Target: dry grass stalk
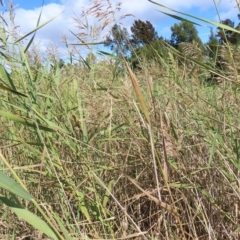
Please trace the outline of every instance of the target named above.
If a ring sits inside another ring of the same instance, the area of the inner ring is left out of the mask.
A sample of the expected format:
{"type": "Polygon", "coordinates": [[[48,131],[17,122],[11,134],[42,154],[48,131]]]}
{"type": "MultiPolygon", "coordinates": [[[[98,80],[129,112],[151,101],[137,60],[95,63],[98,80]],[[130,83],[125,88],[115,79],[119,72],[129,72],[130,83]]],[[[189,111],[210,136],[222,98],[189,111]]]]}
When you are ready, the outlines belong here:
{"type": "Polygon", "coordinates": [[[151,123],[148,109],[145,103],[145,101],[143,97],[137,80],[129,65],[125,59],[124,62],[130,77],[134,90],[140,104],[141,109],[143,112],[148,124],[151,125],[151,123]]]}
{"type": "Polygon", "coordinates": [[[147,197],[158,205],[165,209],[166,210],[170,213],[172,213],[179,218],[179,215],[177,211],[170,205],[164,202],[160,201],[156,198],[150,194],[148,193],[150,192],[146,191],[140,187],[138,183],[134,180],[128,176],[127,177],[131,183],[135,185],[140,191],[141,189],[141,192],[145,194],[147,197]]]}
{"type": "MultiPolygon", "coordinates": [[[[200,70],[199,66],[190,59],[193,59],[199,62],[203,62],[203,49],[200,48],[198,43],[194,41],[192,42],[183,42],[179,44],[179,50],[183,55],[184,59],[183,60],[183,66],[186,66],[186,73],[188,74],[193,71],[193,76],[194,74],[195,79],[198,79],[199,70],[200,70]]],[[[182,61],[182,59],[179,60],[182,61]]]]}
{"type": "Polygon", "coordinates": [[[240,48],[237,46],[228,46],[224,45],[219,47],[218,58],[218,64],[222,70],[224,70],[227,76],[230,76],[231,80],[233,78],[236,78],[240,73],[240,65],[239,67],[240,59],[240,48]]]}
{"type": "MultiPolygon", "coordinates": [[[[103,34],[103,33],[106,28],[110,29],[112,25],[118,21],[116,18],[121,9],[121,2],[114,4],[109,0],[94,0],[88,4],[82,12],[80,19],[77,17],[76,16],[73,18],[77,24],[77,28],[81,31],[78,33],[79,39],[80,37],[83,42],[89,42],[89,36],[91,40],[97,37],[99,43],[100,38],[101,39],[105,40],[105,39],[108,34],[103,34]],[[89,22],[92,20],[88,17],[92,17],[97,21],[98,25],[95,25],[93,28],[89,22]],[[85,19],[84,23],[81,19],[85,19]]],[[[134,16],[131,14],[123,14],[125,15],[120,15],[119,20],[119,21],[127,17],[132,16],[134,16]]]]}

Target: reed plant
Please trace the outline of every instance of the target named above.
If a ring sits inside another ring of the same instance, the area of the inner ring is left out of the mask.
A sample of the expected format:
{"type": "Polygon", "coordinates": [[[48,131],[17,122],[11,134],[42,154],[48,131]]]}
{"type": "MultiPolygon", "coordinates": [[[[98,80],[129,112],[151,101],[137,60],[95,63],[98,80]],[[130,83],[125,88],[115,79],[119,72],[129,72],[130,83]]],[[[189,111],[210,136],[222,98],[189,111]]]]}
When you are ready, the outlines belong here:
{"type": "MultiPolygon", "coordinates": [[[[230,78],[205,59],[193,58],[166,45],[161,46],[168,48],[167,56],[160,56],[156,51],[156,58],[151,62],[141,59],[141,70],[132,70],[124,56],[117,57],[98,50],[99,56],[98,61],[91,63],[78,56],[78,62],[74,61],[61,67],[56,63],[60,60],[54,55],[44,60],[33,44],[36,31],[48,23],[40,24],[40,16],[36,28],[24,36],[9,37],[9,30],[3,20],[1,31],[1,42],[2,46],[0,72],[1,105],[0,116],[1,129],[0,146],[0,201],[0,239],[7,239],[240,239],[239,203],[240,197],[239,173],[240,169],[239,148],[239,82],[237,77],[230,78]],[[220,77],[221,84],[209,84],[204,81],[212,73],[220,77]],[[192,74],[188,71],[189,66],[198,68],[198,74],[192,74]],[[119,70],[119,60],[122,64],[119,70]]],[[[105,21],[94,29],[75,18],[79,25],[80,34],[74,33],[79,43],[74,46],[76,56],[78,47],[84,46],[90,48],[96,44],[96,36],[117,20],[114,12],[119,9],[120,5],[113,6],[111,2],[94,0],[83,13],[83,20],[90,14],[101,20],[104,16],[105,21]],[[83,34],[90,29],[91,35],[83,34]]],[[[186,15],[183,16],[224,28],[228,27],[215,22],[186,15]]],[[[180,13],[150,0],[162,11],[166,8],[174,13],[170,16],[180,18],[180,13]]],[[[70,61],[77,57],[70,54],[70,61]]],[[[65,38],[67,47],[72,47],[65,38]]]]}

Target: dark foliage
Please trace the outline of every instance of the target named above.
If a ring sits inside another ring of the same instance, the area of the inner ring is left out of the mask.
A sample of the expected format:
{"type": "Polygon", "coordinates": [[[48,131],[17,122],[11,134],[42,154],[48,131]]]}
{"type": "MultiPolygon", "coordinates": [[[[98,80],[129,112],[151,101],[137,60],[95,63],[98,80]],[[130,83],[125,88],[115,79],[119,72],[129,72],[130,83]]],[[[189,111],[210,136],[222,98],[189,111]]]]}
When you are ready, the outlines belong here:
{"type": "Polygon", "coordinates": [[[194,25],[194,24],[191,23],[186,21],[182,21],[178,24],[174,24],[171,28],[172,33],[170,43],[171,41],[171,45],[177,48],[180,42],[192,42],[194,41],[198,43],[199,45],[199,46],[203,47],[202,41],[201,40],[198,35],[198,32],[194,25]]]}
{"type": "MultiPolygon", "coordinates": [[[[216,36],[219,40],[220,44],[226,44],[228,42],[234,44],[239,44],[240,42],[240,34],[237,33],[233,31],[224,29],[220,27],[217,28],[218,31],[216,36]]],[[[227,19],[222,21],[221,22],[221,23],[232,28],[234,28],[234,22],[229,19],[227,19]]],[[[238,26],[234,29],[239,30],[240,30],[240,26],[238,23],[238,26]]]]}
{"type": "Polygon", "coordinates": [[[135,49],[135,50],[132,54],[129,60],[131,64],[131,66],[135,69],[141,69],[141,62],[155,60],[153,61],[158,62],[161,64],[160,58],[167,58],[169,49],[167,48],[168,40],[166,40],[161,37],[158,39],[153,41],[149,44],[146,44],[135,49]]]}
{"type": "Polygon", "coordinates": [[[212,29],[211,30],[208,42],[206,43],[207,47],[206,50],[207,48],[207,56],[211,59],[212,59],[216,60],[218,51],[220,45],[219,40],[215,35],[212,29]]]}
{"type": "Polygon", "coordinates": [[[121,54],[126,55],[130,49],[129,45],[130,41],[129,33],[128,33],[127,29],[123,27],[123,29],[120,25],[116,24],[112,27],[110,34],[106,39],[104,42],[104,46],[108,47],[118,55],[116,56],[121,56],[121,54]]]}
{"type": "Polygon", "coordinates": [[[150,43],[158,38],[158,35],[155,29],[152,24],[148,21],[145,22],[140,20],[135,20],[131,28],[132,33],[132,37],[131,41],[134,46],[136,46],[148,44],[150,43]]]}

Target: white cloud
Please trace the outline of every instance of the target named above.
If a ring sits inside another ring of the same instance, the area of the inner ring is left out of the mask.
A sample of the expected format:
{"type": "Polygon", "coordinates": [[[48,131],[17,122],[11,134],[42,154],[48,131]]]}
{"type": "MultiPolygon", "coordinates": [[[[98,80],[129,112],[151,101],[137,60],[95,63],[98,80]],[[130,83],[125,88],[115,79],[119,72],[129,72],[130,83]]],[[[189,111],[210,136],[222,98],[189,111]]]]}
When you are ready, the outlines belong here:
{"type": "MultiPolygon", "coordinates": [[[[73,5],[70,1],[61,1],[65,4],[60,4],[52,3],[44,6],[42,11],[40,25],[47,22],[51,19],[55,18],[36,32],[35,42],[39,47],[40,51],[45,52],[49,44],[55,45],[59,46],[59,50],[61,53],[61,57],[65,58],[67,53],[67,49],[63,50],[65,45],[62,42],[62,36],[64,35],[68,38],[69,42],[76,42],[76,38],[69,30],[77,34],[79,32],[75,26],[77,25],[73,18],[74,14],[73,11],[75,10],[76,15],[80,15],[81,11],[81,5],[87,4],[83,1],[75,1],[73,5]]],[[[15,9],[15,25],[19,26],[18,31],[19,36],[23,36],[31,31],[36,28],[37,22],[42,8],[36,8],[31,10],[27,10],[22,8],[15,9]]],[[[29,35],[28,40],[31,39],[29,35]]]]}
{"type": "MultiPolygon", "coordinates": [[[[235,20],[237,20],[237,16],[239,12],[239,10],[235,8],[233,9],[229,9],[231,10],[224,12],[226,11],[221,11],[219,14],[221,18],[221,20],[229,19],[237,21],[235,20]]],[[[214,19],[215,21],[219,21],[219,17],[217,15],[214,19]]],[[[236,22],[235,25],[237,25],[236,22]]]]}
{"type": "MultiPolygon", "coordinates": [[[[133,0],[129,1],[125,0],[122,5],[124,12],[129,12],[134,14],[138,18],[155,21],[157,20],[167,18],[162,14],[158,11],[169,12],[173,14],[177,13],[172,12],[165,8],[155,4],[147,0],[133,0]]],[[[165,6],[173,9],[177,11],[184,12],[188,11],[188,14],[193,8],[198,9],[199,13],[198,17],[204,17],[204,12],[211,8],[215,9],[214,8],[214,1],[208,0],[183,0],[185,1],[177,0],[156,0],[155,2],[165,6]]],[[[228,11],[232,13],[235,5],[235,1],[225,0],[220,0],[216,3],[218,6],[218,10],[224,11],[222,13],[228,12],[228,11]]],[[[213,19],[215,16],[217,11],[213,11],[214,14],[213,19]]],[[[234,11],[236,13],[236,7],[234,11]]]]}
{"type": "MultiPolygon", "coordinates": [[[[60,3],[52,3],[44,6],[41,19],[41,23],[45,22],[57,15],[60,14],[58,17],[38,31],[36,36],[36,40],[41,42],[41,50],[45,52],[48,42],[51,42],[58,45],[62,53],[64,48],[61,39],[62,34],[66,35],[71,43],[77,42],[77,39],[68,31],[70,30],[77,34],[80,30],[76,28],[77,24],[73,19],[74,14],[79,18],[82,10],[89,2],[88,0],[61,0],[60,3]]],[[[129,13],[135,15],[135,18],[126,18],[125,23],[128,27],[131,25],[134,19],[148,20],[152,22],[154,26],[162,24],[164,29],[160,32],[168,31],[170,26],[168,28],[165,22],[169,21],[169,17],[160,13],[159,11],[169,11],[152,3],[147,0],[122,0],[122,6],[121,14],[127,14],[129,13]]],[[[209,8],[214,7],[213,1],[209,0],[183,0],[185,1],[177,0],[155,0],[163,5],[164,5],[179,11],[190,12],[192,8],[199,8],[199,17],[204,17],[204,11],[207,11],[209,8]]],[[[36,27],[37,22],[41,9],[37,8],[30,10],[20,8],[15,10],[15,23],[20,26],[20,31],[22,35],[28,33],[36,27]]],[[[219,9],[224,20],[227,17],[232,18],[232,16],[237,14],[237,9],[233,9],[234,5],[234,1],[230,2],[230,0],[219,0],[219,9]]],[[[88,22],[92,24],[97,20],[89,16],[88,22]]],[[[217,15],[214,13],[212,20],[219,21],[214,17],[217,15]]],[[[116,0],[109,1],[116,4],[116,0]]],[[[120,16],[120,13],[116,15],[120,16]]]]}

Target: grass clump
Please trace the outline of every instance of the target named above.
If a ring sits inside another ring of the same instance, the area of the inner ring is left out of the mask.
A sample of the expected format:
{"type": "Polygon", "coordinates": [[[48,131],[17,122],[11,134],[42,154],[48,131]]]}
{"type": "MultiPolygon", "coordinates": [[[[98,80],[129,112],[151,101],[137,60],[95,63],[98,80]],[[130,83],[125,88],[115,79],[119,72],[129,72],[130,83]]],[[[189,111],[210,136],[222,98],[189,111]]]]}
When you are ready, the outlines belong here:
{"type": "MultiPolygon", "coordinates": [[[[85,61],[62,65],[57,56],[50,56],[43,64],[37,51],[32,52],[16,39],[11,46],[6,36],[8,32],[3,28],[2,41],[5,47],[2,53],[0,70],[1,80],[1,142],[0,146],[1,170],[1,239],[26,239],[239,239],[239,233],[239,102],[238,81],[229,79],[219,73],[217,69],[207,67],[205,59],[194,59],[168,46],[168,54],[152,61],[141,59],[141,68],[133,71],[126,59],[110,57],[104,60],[85,61]],[[212,72],[222,76],[220,84],[208,84],[204,81],[212,72]],[[6,65],[10,66],[11,72],[6,71],[6,65]],[[190,65],[193,70],[189,72],[190,65]]],[[[26,46],[30,47],[34,36],[26,46]]]]}

